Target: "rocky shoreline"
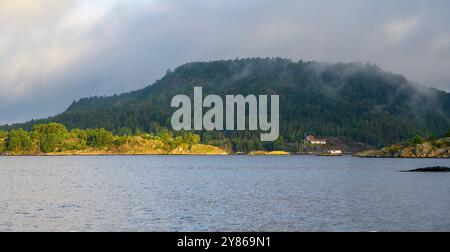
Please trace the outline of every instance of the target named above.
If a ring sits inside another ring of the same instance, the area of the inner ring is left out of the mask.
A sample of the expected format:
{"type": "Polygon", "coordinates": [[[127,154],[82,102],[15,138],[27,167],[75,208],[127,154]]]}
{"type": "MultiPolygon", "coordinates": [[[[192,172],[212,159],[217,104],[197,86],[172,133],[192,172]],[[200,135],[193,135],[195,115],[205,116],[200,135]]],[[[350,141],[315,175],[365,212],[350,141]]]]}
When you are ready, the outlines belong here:
{"type": "Polygon", "coordinates": [[[377,150],[371,150],[358,153],[353,155],[360,157],[375,158],[437,158],[450,158],[450,138],[448,137],[416,144],[406,143],[394,145],[377,150]]]}

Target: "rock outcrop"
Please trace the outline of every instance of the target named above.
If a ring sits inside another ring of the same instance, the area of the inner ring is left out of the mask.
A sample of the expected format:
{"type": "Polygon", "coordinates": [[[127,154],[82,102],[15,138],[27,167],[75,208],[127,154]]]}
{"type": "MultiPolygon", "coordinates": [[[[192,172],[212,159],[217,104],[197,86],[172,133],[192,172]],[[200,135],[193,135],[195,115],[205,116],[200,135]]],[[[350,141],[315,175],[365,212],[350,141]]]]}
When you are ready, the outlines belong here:
{"type": "Polygon", "coordinates": [[[449,167],[435,166],[436,167],[432,167],[420,168],[411,170],[401,171],[404,172],[450,172],[450,168],[449,167]]]}
{"type": "Polygon", "coordinates": [[[450,158],[450,138],[446,137],[448,138],[443,138],[418,144],[411,144],[407,143],[394,145],[377,150],[371,150],[355,154],[355,156],[364,157],[380,157],[403,158],[450,158]]]}

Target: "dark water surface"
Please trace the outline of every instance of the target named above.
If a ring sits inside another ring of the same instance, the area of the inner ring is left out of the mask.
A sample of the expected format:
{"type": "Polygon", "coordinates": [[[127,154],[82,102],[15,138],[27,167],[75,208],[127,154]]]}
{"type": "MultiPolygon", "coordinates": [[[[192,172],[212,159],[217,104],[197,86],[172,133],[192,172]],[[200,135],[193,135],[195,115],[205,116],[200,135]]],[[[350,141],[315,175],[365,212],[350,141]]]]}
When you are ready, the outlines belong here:
{"type": "Polygon", "coordinates": [[[100,157],[0,157],[0,231],[259,231],[450,231],[450,173],[403,173],[397,171],[437,165],[450,166],[450,159],[363,159],[346,156],[341,157],[288,156],[104,156],[100,157]]]}

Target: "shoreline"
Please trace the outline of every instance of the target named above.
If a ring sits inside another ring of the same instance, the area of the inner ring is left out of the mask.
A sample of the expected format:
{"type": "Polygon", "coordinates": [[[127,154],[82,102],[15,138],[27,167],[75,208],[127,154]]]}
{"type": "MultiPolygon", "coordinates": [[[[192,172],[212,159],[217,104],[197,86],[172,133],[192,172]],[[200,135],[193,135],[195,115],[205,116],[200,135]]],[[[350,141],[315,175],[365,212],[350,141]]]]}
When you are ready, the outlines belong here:
{"type": "Polygon", "coordinates": [[[356,158],[369,159],[373,158],[376,159],[438,159],[450,159],[450,157],[382,157],[378,156],[374,157],[364,156],[359,156],[351,154],[335,155],[306,154],[293,153],[287,154],[233,154],[206,154],[208,153],[200,154],[163,154],[159,153],[151,154],[128,154],[124,153],[120,154],[118,153],[116,154],[51,154],[19,155],[0,155],[0,159],[2,157],[78,157],[90,157],[88,156],[96,157],[119,156],[249,156],[253,157],[262,156],[275,156],[279,157],[281,156],[285,157],[294,156],[313,156],[326,158],[335,157],[340,157],[351,156],[356,158]]]}
{"type": "Polygon", "coordinates": [[[381,156],[362,156],[352,155],[359,158],[363,158],[370,159],[368,158],[379,159],[383,158],[386,159],[450,159],[450,157],[399,157],[381,156]]]}
{"type": "MultiPolygon", "coordinates": [[[[54,157],[69,156],[322,156],[319,154],[302,154],[298,153],[278,154],[254,154],[248,153],[244,154],[240,153],[239,154],[233,153],[222,154],[218,153],[198,153],[186,154],[154,153],[155,154],[150,153],[146,154],[134,153],[111,153],[105,154],[95,153],[91,154],[87,153],[73,154],[66,154],[63,153],[59,154],[36,154],[4,155],[0,155],[0,157],[51,157],[56,156],[54,157]]],[[[351,153],[346,155],[340,155],[343,156],[351,156],[351,153]]],[[[329,157],[328,155],[323,157],[329,157]]]]}

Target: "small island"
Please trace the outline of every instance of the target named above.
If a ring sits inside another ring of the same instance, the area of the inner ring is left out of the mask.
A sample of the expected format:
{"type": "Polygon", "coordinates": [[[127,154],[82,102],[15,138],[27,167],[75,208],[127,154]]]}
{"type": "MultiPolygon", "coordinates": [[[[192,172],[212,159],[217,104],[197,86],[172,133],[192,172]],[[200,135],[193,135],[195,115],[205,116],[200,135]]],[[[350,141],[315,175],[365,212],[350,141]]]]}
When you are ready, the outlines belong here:
{"type": "Polygon", "coordinates": [[[390,158],[450,158],[450,130],[447,134],[440,138],[436,139],[425,139],[417,135],[413,140],[393,145],[376,150],[370,150],[354,154],[356,155],[354,156],[363,157],[390,158]]]}
{"type": "Polygon", "coordinates": [[[436,167],[432,167],[420,168],[411,170],[401,171],[404,172],[450,172],[450,168],[448,167],[438,166],[434,166],[436,167]]]}

